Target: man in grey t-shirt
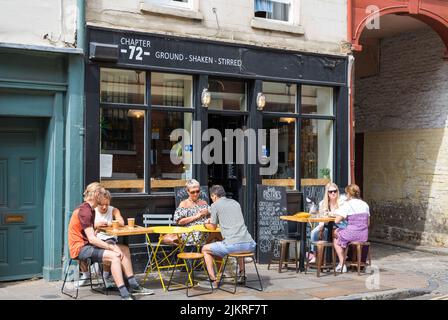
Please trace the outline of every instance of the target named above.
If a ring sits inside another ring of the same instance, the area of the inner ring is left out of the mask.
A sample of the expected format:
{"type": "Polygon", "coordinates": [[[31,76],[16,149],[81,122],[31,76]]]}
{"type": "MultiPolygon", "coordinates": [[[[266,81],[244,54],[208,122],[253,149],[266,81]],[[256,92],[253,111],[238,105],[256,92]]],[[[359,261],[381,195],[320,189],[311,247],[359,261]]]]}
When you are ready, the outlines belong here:
{"type": "MultiPolygon", "coordinates": [[[[229,253],[242,252],[254,252],[257,245],[249,233],[245,224],[240,204],[236,201],[225,197],[225,191],[223,187],[219,185],[215,185],[210,188],[210,197],[213,202],[210,209],[211,216],[205,224],[205,228],[215,230],[219,223],[224,240],[205,245],[202,250],[207,268],[210,278],[213,282],[213,287],[217,288],[217,282],[213,266],[213,256],[223,257],[229,253]]],[[[244,266],[244,260],[239,258],[239,269],[241,274],[243,274],[244,266]]]]}

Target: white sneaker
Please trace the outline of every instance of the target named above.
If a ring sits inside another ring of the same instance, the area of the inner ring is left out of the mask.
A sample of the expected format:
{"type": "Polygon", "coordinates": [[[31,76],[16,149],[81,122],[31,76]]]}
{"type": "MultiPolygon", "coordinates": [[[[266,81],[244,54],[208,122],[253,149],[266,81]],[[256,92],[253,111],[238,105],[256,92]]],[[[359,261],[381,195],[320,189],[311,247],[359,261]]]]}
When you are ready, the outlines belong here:
{"type": "Polygon", "coordinates": [[[338,272],[341,272],[341,268],[342,269],[342,273],[346,273],[347,272],[347,268],[345,264],[342,268],[342,266],[343,265],[338,264],[335,269],[337,273],[338,272]]]}
{"type": "Polygon", "coordinates": [[[87,274],[85,275],[81,273],[81,275],[80,275],[76,285],[77,288],[88,285],[90,284],[89,275],[87,274]]]}

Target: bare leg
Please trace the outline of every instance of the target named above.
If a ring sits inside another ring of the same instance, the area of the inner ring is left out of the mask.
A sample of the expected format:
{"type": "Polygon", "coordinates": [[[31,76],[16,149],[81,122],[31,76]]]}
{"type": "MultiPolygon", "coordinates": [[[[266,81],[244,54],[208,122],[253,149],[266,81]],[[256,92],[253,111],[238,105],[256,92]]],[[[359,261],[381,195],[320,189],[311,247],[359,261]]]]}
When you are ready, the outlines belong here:
{"type": "Polygon", "coordinates": [[[123,253],[123,257],[121,260],[121,264],[123,271],[128,278],[134,275],[131,261],[129,248],[127,246],[120,244],[118,244],[119,247],[123,253]]]}
{"type": "Polygon", "coordinates": [[[87,272],[89,271],[87,265],[86,261],[82,261],[84,260],[80,261],[80,268],[81,272],[87,272]]]}
{"type": "Polygon", "coordinates": [[[240,272],[244,272],[245,268],[244,258],[238,258],[238,260],[239,268],[240,272]]]}
{"type": "Polygon", "coordinates": [[[333,242],[334,247],[337,254],[339,260],[339,264],[343,264],[342,263],[344,260],[344,250],[338,243],[337,239],[334,239],[333,242]]]}
{"type": "Polygon", "coordinates": [[[124,282],[122,274],[122,270],[121,261],[116,252],[109,250],[105,250],[103,257],[103,263],[109,263],[111,266],[111,272],[114,280],[118,288],[124,285],[124,282]]]}
{"type": "Polygon", "coordinates": [[[216,278],[214,270],[213,262],[214,258],[213,259],[212,253],[210,249],[210,245],[206,244],[208,245],[203,246],[202,251],[202,252],[204,255],[204,259],[209,276],[212,281],[216,281],[216,278]]]}

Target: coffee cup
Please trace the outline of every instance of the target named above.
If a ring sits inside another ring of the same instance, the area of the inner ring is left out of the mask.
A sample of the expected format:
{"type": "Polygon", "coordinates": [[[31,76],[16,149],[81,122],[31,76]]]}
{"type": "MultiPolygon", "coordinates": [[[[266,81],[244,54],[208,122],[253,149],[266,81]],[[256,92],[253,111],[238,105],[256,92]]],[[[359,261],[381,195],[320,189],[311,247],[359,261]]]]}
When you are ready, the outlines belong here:
{"type": "Polygon", "coordinates": [[[134,228],[135,226],[135,218],[129,218],[127,219],[128,225],[129,228],[134,228]]]}

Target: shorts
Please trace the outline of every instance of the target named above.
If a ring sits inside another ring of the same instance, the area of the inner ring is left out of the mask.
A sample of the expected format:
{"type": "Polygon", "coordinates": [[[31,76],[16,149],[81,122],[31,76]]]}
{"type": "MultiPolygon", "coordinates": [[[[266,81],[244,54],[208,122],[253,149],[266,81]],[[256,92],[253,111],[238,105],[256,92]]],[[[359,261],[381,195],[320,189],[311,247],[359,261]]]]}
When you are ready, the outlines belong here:
{"type": "Polygon", "coordinates": [[[216,256],[223,257],[231,253],[242,252],[254,252],[256,247],[256,243],[254,241],[248,242],[229,244],[225,243],[225,241],[218,241],[210,244],[209,245],[212,255],[216,256]]]}
{"type": "Polygon", "coordinates": [[[81,248],[78,257],[79,260],[85,260],[83,261],[90,259],[92,263],[101,263],[103,262],[103,258],[104,252],[106,250],[90,245],[86,245],[81,248]]]}

